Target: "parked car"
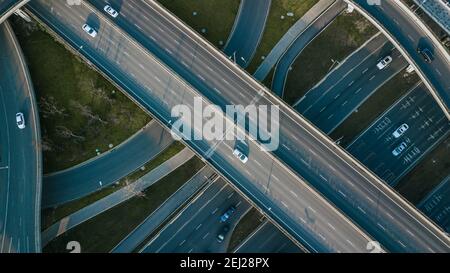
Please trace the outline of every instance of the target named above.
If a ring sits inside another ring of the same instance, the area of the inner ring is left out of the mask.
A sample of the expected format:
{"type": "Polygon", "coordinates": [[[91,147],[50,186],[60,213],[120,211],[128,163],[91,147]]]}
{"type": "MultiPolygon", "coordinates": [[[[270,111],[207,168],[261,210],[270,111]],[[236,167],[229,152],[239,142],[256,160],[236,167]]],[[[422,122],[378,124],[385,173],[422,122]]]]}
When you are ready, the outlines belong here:
{"type": "Polygon", "coordinates": [[[405,123],[402,124],[402,125],[395,130],[392,134],[394,137],[394,138],[398,138],[404,134],[409,128],[409,126],[405,123]]]}
{"type": "Polygon", "coordinates": [[[380,71],[381,70],[387,67],[392,61],[393,60],[391,56],[387,56],[385,57],[379,62],[378,62],[377,67],[380,71]]]}
{"type": "Polygon", "coordinates": [[[92,27],[87,24],[84,24],[82,27],[83,30],[89,35],[94,38],[95,36],[96,38],[97,32],[93,27],[92,27]]]}
{"type": "Polygon", "coordinates": [[[407,144],[404,142],[403,141],[400,145],[395,148],[392,152],[393,155],[396,156],[400,155],[407,147],[407,144]]]}
{"type": "Polygon", "coordinates": [[[20,112],[16,114],[16,123],[19,129],[24,129],[25,127],[25,121],[24,114],[20,112]]]}
{"type": "Polygon", "coordinates": [[[220,222],[224,223],[225,222],[229,219],[231,215],[235,212],[236,208],[235,206],[230,206],[225,212],[225,213],[221,215],[220,220],[220,222]]]}
{"type": "Polygon", "coordinates": [[[118,12],[109,5],[107,5],[104,7],[104,11],[108,13],[108,14],[114,18],[116,18],[119,14],[118,12]]]}

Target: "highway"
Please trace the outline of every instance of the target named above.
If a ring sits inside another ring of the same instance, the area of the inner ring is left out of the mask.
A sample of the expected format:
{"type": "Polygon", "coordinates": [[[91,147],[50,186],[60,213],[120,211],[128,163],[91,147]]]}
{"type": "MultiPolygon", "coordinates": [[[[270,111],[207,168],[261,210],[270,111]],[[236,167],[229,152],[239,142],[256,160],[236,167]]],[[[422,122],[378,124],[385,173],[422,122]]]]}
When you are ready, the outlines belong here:
{"type": "Polygon", "coordinates": [[[271,0],[241,0],[240,8],[230,35],[223,51],[227,55],[235,59],[235,60],[241,67],[246,68],[252,59],[262,37],[264,31],[267,18],[270,10],[271,0]]]}
{"type": "MultiPolygon", "coordinates": [[[[141,1],[137,6],[129,2],[123,3],[121,8],[131,27],[122,29],[134,36],[134,32],[139,32],[138,40],[145,47],[148,43],[141,40],[142,35],[158,44],[166,52],[165,56],[156,54],[165,64],[167,59],[178,62],[184,69],[177,67],[171,67],[210,101],[224,109],[226,105],[233,104],[280,105],[280,147],[272,153],[277,157],[267,161],[262,158],[268,155],[255,152],[250,146],[251,162],[256,161],[252,174],[262,175],[269,184],[268,191],[263,187],[263,192],[270,193],[271,202],[275,202],[278,208],[296,215],[297,225],[304,222],[306,217],[311,216],[297,203],[292,203],[292,197],[304,200],[305,194],[298,195],[299,186],[279,177],[284,172],[278,172],[271,168],[270,162],[287,166],[315,188],[356,223],[379,241],[390,251],[447,251],[449,247],[449,239],[438,227],[378,178],[369,172],[367,168],[350,158],[348,154],[279,99],[212,46],[161,7],[156,1],[141,1]],[[273,185],[276,178],[269,180],[274,174],[279,179],[277,186],[273,185]],[[414,230],[413,236],[404,230],[414,230]],[[258,169],[265,170],[261,174],[258,169]],[[135,19],[130,18],[131,13],[135,19]]],[[[330,240],[324,233],[334,232],[326,222],[322,228],[323,232],[315,230],[314,235],[325,241],[339,242],[352,248],[358,245],[347,238],[356,239],[355,235],[339,238],[334,235],[330,240]]],[[[274,213],[272,205],[261,201],[260,206],[285,229],[292,234],[297,234],[288,225],[279,218],[280,212],[274,213]]],[[[313,251],[318,250],[303,237],[299,242],[313,251]]],[[[238,187],[244,184],[241,177],[237,183],[232,180],[238,187]]],[[[313,210],[322,217],[329,215],[313,210]]],[[[255,200],[255,191],[250,197],[255,200]]],[[[248,166],[239,173],[249,170],[248,166]]],[[[121,27],[120,20],[115,20],[121,27]]]]}
{"type": "Polygon", "coordinates": [[[222,179],[220,179],[211,184],[203,191],[173,219],[145,246],[141,252],[148,253],[222,253],[227,252],[227,246],[233,230],[239,219],[250,207],[249,203],[247,202],[222,179]],[[225,224],[220,222],[220,216],[231,206],[235,206],[236,210],[225,224]],[[226,224],[230,229],[222,243],[218,242],[216,238],[226,224]]]}
{"type": "Polygon", "coordinates": [[[450,56],[440,43],[418,18],[403,4],[399,0],[389,1],[381,1],[381,5],[371,5],[365,0],[352,0],[352,2],[357,9],[365,15],[382,30],[383,30],[402,53],[409,63],[414,64],[418,73],[446,115],[450,120],[450,78],[446,75],[450,75],[450,56]],[[423,58],[417,51],[417,47],[425,47],[430,48],[434,55],[434,61],[430,64],[425,62],[423,58]]]}
{"type": "Polygon", "coordinates": [[[174,193],[129,234],[118,244],[117,244],[111,252],[114,253],[126,253],[134,251],[139,245],[144,243],[145,239],[151,235],[154,231],[170,218],[171,215],[184,206],[196,193],[209,184],[217,180],[220,177],[212,171],[214,170],[206,166],[192,177],[179,189],[174,193]]]}
{"type": "Polygon", "coordinates": [[[42,157],[40,145],[40,132],[38,112],[32,82],[20,48],[9,23],[5,22],[0,25],[0,76],[0,190],[0,253],[30,253],[41,252],[40,233],[40,209],[42,174],[42,157]],[[25,121],[25,129],[19,129],[16,123],[15,116],[17,112],[23,112],[25,121]]]}
{"type": "Polygon", "coordinates": [[[0,0],[0,23],[2,23],[4,21],[12,14],[18,9],[27,3],[30,0],[0,0]]]}
{"type": "Polygon", "coordinates": [[[448,233],[450,233],[450,216],[449,218],[450,210],[450,174],[426,197],[422,200],[418,206],[424,213],[434,221],[448,233]]]}
{"type": "MultiPolygon", "coordinates": [[[[159,43],[171,58],[186,64],[189,72],[202,82],[215,86],[206,90],[196,86],[197,82],[186,79],[210,101],[221,106],[229,104],[251,104],[256,101],[258,105],[280,105],[280,148],[274,153],[279,159],[271,154],[260,150],[260,143],[252,141],[248,142],[251,159],[244,168],[241,162],[231,155],[235,143],[228,141],[213,142],[205,140],[185,142],[207,160],[217,171],[228,179],[296,239],[312,251],[324,252],[331,251],[366,251],[367,242],[372,239],[329,204],[285,165],[285,163],[311,184],[391,251],[448,251],[448,238],[432,223],[361,165],[351,159],[346,153],[267,90],[219,52],[153,1],[141,1],[137,7],[131,2],[122,3],[121,11],[127,19],[131,13],[140,19],[134,22],[136,32],[145,31],[148,39],[159,43]],[[407,226],[414,231],[414,236],[404,232],[407,226]]],[[[161,121],[168,125],[170,109],[181,102],[193,110],[193,102],[187,99],[200,94],[171,74],[134,42],[129,40],[120,30],[112,27],[110,20],[106,20],[83,2],[78,6],[69,6],[56,2],[49,6],[42,1],[33,1],[27,6],[76,48],[83,46],[80,52],[117,82],[161,121]],[[95,40],[88,38],[79,27],[86,21],[102,29],[95,40]]]]}
{"type": "Polygon", "coordinates": [[[368,167],[391,186],[394,187],[399,180],[405,175],[431,150],[450,134],[450,123],[442,111],[423,84],[418,84],[404,96],[395,103],[379,117],[347,147],[348,151],[368,167]],[[392,133],[404,122],[410,127],[401,137],[395,139],[392,133]],[[403,142],[407,143],[407,147],[399,156],[393,156],[392,151],[403,142]]]}
{"type": "Polygon", "coordinates": [[[315,37],[331,23],[332,23],[337,16],[343,12],[347,5],[344,1],[337,0],[310,25],[302,32],[283,54],[275,67],[272,83],[272,91],[280,97],[283,97],[285,84],[290,68],[300,54],[315,37]]]}
{"type": "Polygon", "coordinates": [[[337,127],[381,86],[402,70],[408,65],[402,56],[388,40],[380,32],[343,61],[294,105],[295,109],[325,133],[329,134],[337,127]],[[380,60],[388,55],[393,58],[392,64],[380,71],[376,65],[380,60]]]}
{"type": "Polygon", "coordinates": [[[127,140],[111,150],[99,156],[78,165],[62,171],[47,175],[44,178],[42,202],[42,208],[54,207],[85,196],[110,185],[136,170],[155,157],[172,143],[173,139],[168,131],[166,130],[155,121],[152,121],[127,140]]]}
{"type": "Polygon", "coordinates": [[[165,177],[192,158],[195,155],[187,148],[184,149],[149,172],[132,183],[119,189],[108,195],[96,201],[91,203],[56,222],[42,232],[42,245],[45,247],[51,240],[73,228],[118,205],[141,193],[165,177]]]}
{"type": "MultiPolygon", "coordinates": [[[[366,251],[367,242],[372,240],[327,202],[316,192],[270,154],[262,151],[258,143],[251,140],[248,144],[253,159],[244,166],[232,153],[235,141],[224,141],[218,142],[204,139],[200,141],[184,141],[201,156],[206,157],[209,163],[218,172],[234,183],[235,187],[248,196],[259,206],[299,240],[306,244],[311,251],[320,252],[361,252],[366,251]],[[298,196],[300,200],[292,200],[292,196],[298,196]],[[278,196],[287,196],[283,202],[278,196]],[[332,222],[333,230],[327,223],[332,222]],[[304,219],[306,213],[308,217],[308,222],[304,219]],[[322,216],[316,218],[316,214],[322,216]]],[[[138,103],[167,126],[172,119],[170,113],[173,106],[183,103],[193,111],[193,97],[201,97],[197,92],[168,70],[145,50],[114,26],[99,13],[83,2],[78,6],[71,6],[58,2],[49,3],[41,1],[33,1],[27,6],[70,44],[74,48],[100,69],[107,76],[113,79],[138,103]],[[90,38],[78,27],[87,21],[103,28],[95,40],[90,38]]],[[[224,121],[230,124],[229,118],[224,121]]],[[[186,128],[187,133],[191,130],[186,128]]]]}
{"type": "Polygon", "coordinates": [[[298,253],[302,252],[300,248],[291,241],[281,232],[274,225],[267,221],[266,221],[258,227],[251,235],[234,250],[235,253],[298,253]]]}

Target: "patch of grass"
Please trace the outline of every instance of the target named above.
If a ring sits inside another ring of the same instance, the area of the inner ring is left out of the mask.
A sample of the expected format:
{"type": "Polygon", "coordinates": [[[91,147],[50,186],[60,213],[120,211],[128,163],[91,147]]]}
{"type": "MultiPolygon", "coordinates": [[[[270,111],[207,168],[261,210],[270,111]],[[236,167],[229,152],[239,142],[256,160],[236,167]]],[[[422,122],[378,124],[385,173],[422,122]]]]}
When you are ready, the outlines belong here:
{"type": "Polygon", "coordinates": [[[276,44],[289,29],[297,21],[313,6],[319,1],[317,0],[277,0],[271,2],[271,6],[262,38],[253,58],[247,69],[250,73],[254,73],[262,61],[262,56],[267,56],[276,44]],[[285,15],[289,12],[293,12],[295,16],[289,17],[285,15]],[[280,19],[283,14],[284,19],[280,19]]]}
{"type": "Polygon", "coordinates": [[[400,72],[381,87],[359,107],[358,112],[353,113],[339,126],[329,135],[332,139],[336,140],[342,137],[339,144],[343,147],[345,147],[366,128],[379,116],[396,101],[405,94],[420,80],[416,73],[407,76],[402,72],[400,72]]]}
{"type": "Polygon", "coordinates": [[[82,60],[74,55],[58,42],[41,27],[35,23],[25,23],[21,20],[13,17],[12,24],[26,58],[37,97],[41,127],[44,168],[44,173],[65,169],[82,162],[96,155],[96,149],[103,151],[108,150],[109,144],[118,145],[137,131],[150,121],[150,117],[129,99],[98,73],[85,64],[82,60]]]}
{"type": "Polygon", "coordinates": [[[351,13],[344,13],[340,15],[319,35],[305,48],[292,65],[292,71],[289,72],[285,88],[285,101],[290,104],[294,103],[308,91],[328,73],[332,64],[332,60],[341,61],[359,47],[371,37],[379,31],[367,20],[361,15],[356,12],[351,13]]]}
{"type": "Polygon", "coordinates": [[[238,12],[240,0],[158,0],[162,5],[173,13],[187,24],[205,37],[209,41],[220,48],[224,47],[234,23],[235,18],[238,12]],[[202,33],[202,29],[206,29],[206,33],[202,33]],[[197,16],[192,14],[197,11],[197,16]],[[222,46],[218,43],[222,41],[222,46]]]}
{"type": "Polygon", "coordinates": [[[68,242],[74,240],[80,242],[82,248],[82,252],[88,253],[97,252],[108,252],[127,235],[151,213],[186,182],[190,178],[205,165],[199,158],[195,157],[144,191],[142,196],[136,196],[82,224],[56,238],[44,248],[44,252],[51,252],[55,253],[62,252],[66,252],[66,246],[68,242]]]}
{"type": "Polygon", "coordinates": [[[41,215],[42,219],[41,224],[43,230],[47,228],[54,223],[71,214],[107,196],[108,195],[137,180],[157,167],[181,151],[185,147],[179,142],[175,142],[168,147],[155,158],[147,163],[141,168],[135,171],[122,179],[116,184],[104,188],[85,197],[54,208],[49,208],[42,211],[41,215]]]}
{"type": "Polygon", "coordinates": [[[231,252],[243,241],[261,224],[264,217],[258,210],[252,207],[241,219],[234,229],[229,243],[227,252],[231,252]]]}
{"type": "Polygon", "coordinates": [[[450,173],[450,136],[449,136],[431,152],[421,160],[421,162],[406,176],[396,185],[396,190],[410,202],[416,205],[432,190],[450,173]]]}

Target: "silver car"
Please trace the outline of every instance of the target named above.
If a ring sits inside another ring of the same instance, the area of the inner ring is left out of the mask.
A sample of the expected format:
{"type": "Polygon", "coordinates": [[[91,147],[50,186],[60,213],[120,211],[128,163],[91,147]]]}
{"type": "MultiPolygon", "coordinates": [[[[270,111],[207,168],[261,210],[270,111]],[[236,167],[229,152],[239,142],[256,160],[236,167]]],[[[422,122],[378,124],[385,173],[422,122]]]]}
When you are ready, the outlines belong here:
{"type": "Polygon", "coordinates": [[[24,114],[20,112],[16,114],[16,123],[19,129],[24,129],[25,127],[25,123],[24,114]]]}
{"type": "Polygon", "coordinates": [[[237,148],[235,148],[233,152],[233,156],[234,154],[242,163],[246,163],[248,161],[248,157],[242,152],[237,148]]]}
{"type": "Polygon", "coordinates": [[[92,27],[87,24],[84,24],[82,27],[83,30],[89,35],[94,38],[95,36],[96,38],[97,32],[93,27],[92,27]]]}
{"type": "Polygon", "coordinates": [[[394,138],[398,138],[404,134],[409,128],[409,126],[405,123],[402,124],[402,125],[395,130],[392,134],[394,138]]]}
{"type": "Polygon", "coordinates": [[[404,142],[401,143],[401,144],[392,151],[392,153],[394,156],[398,156],[400,154],[407,148],[407,144],[404,142]]]}
{"type": "Polygon", "coordinates": [[[104,7],[104,11],[108,13],[108,14],[114,18],[116,18],[119,14],[118,12],[109,5],[107,5],[104,7]]]}

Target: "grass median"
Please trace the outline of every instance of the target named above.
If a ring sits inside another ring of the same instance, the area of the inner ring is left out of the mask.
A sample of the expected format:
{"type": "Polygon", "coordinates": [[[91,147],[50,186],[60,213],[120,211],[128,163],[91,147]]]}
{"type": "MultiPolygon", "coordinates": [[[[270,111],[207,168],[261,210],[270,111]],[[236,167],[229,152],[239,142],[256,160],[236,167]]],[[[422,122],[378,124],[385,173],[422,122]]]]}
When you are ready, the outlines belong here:
{"type": "Polygon", "coordinates": [[[228,247],[227,252],[231,252],[251,234],[262,222],[263,216],[257,209],[252,207],[240,220],[233,231],[228,247]]]}
{"type": "Polygon", "coordinates": [[[163,6],[173,13],[187,24],[205,37],[209,41],[213,44],[221,48],[225,45],[234,23],[235,18],[238,12],[240,0],[158,0],[163,6]],[[219,44],[221,40],[223,44],[219,44]],[[206,32],[201,31],[206,29],[206,32]]]}
{"type": "Polygon", "coordinates": [[[66,247],[67,243],[71,241],[78,241],[81,245],[81,251],[85,253],[101,253],[108,252],[126,236],[150,214],[204,166],[204,164],[199,158],[194,157],[171,173],[144,191],[142,195],[134,197],[113,208],[110,209],[61,235],[51,242],[44,248],[44,252],[56,253],[67,252],[66,247]]]}
{"type": "Polygon", "coordinates": [[[34,22],[25,24],[22,19],[13,17],[12,24],[27,61],[36,94],[41,127],[44,173],[54,172],[73,166],[97,155],[97,149],[101,152],[110,149],[110,145],[115,146],[121,143],[140,129],[152,119],[128,98],[98,73],[58,42],[39,25],[34,22]]]}
{"type": "Polygon", "coordinates": [[[147,163],[141,168],[133,172],[122,179],[118,183],[114,184],[80,199],[68,203],[54,208],[46,209],[42,211],[42,229],[44,230],[54,223],[71,214],[91,204],[134,182],[160,165],[185,148],[180,142],[175,142],[168,147],[155,158],[147,163]]]}
{"type": "Polygon", "coordinates": [[[450,173],[450,136],[449,136],[427,155],[423,158],[417,166],[396,185],[396,190],[410,202],[416,205],[431,191],[450,173]]]}
{"type": "Polygon", "coordinates": [[[356,12],[344,13],[340,15],[320,34],[305,48],[292,65],[292,70],[289,72],[285,87],[284,100],[291,105],[304,95],[330,71],[334,61],[341,61],[358,48],[378,31],[372,24],[361,15],[356,12]]]}
{"type": "Polygon", "coordinates": [[[404,72],[400,72],[381,87],[372,95],[359,107],[357,112],[353,112],[350,116],[331,133],[330,137],[335,140],[340,139],[340,146],[345,147],[387,109],[410,90],[419,80],[418,74],[405,74],[404,72]]]}
{"type": "Polygon", "coordinates": [[[320,0],[304,0],[300,1],[296,0],[276,0],[271,2],[271,6],[262,38],[253,58],[247,69],[250,73],[254,73],[263,60],[262,58],[268,55],[273,48],[288,30],[293,25],[312,7],[320,0]],[[293,16],[287,16],[288,12],[293,12],[293,16]],[[282,15],[284,19],[280,19],[282,15]]]}

